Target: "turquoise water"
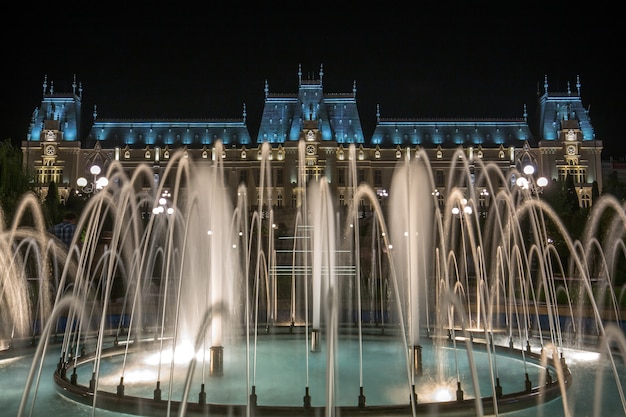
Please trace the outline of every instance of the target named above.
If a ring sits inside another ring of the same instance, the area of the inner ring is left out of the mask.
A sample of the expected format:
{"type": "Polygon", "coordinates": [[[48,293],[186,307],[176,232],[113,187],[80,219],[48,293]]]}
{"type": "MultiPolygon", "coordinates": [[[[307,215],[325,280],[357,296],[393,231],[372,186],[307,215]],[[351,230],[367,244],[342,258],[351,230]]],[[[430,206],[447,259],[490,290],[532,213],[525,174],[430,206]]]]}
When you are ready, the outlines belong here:
{"type": "MultiPolygon", "coordinates": [[[[300,406],[307,381],[314,406],[324,404],[324,387],[326,363],[324,351],[307,356],[296,340],[282,340],[277,344],[270,340],[260,342],[257,352],[256,376],[250,375],[255,381],[258,405],[277,404],[300,406]],[[308,359],[309,374],[304,368],[308,359]]],[[[573,375],[573,383],[563,397],[540,406],[503,415],[514,417],[547,416],[551,417],[566,416],[564,401],[567,401],[570,416],[593,416],[596,403],[601,406],[599,417],[625,415],[610,363],[596,353],[566,349],[563,354],[573,375]],[[594,391],[598,374],[602,383],[602,394],[597,396],[594,391]]],[[[406,368],[398,359],[401,347],[397,344],[367,344],[363,345],[364,374],[363,385],[368,405],[402,403],[407,395],[406,368]]],[[[124,417],[129,415],[96,409],[76,403],[58,394],[52,376],[58,360],[58,352],[53,346],[45,360],[34,403],[30,397],[23,415],[38,417],[80,417],[85,416],[124,417]]],[[[245,403],[247,393],[245,383],[246,374],[245,349],[232,348],[224,351],[224,377],[210,377],[205,373],[207,401],[231,404],[245,403]]],[[[32,351],[22,355],[0,360],[0,417],[16,416],[33,359],[32,351]]],[[[340,370],[336,380],[338,405],[357,405],[359,378],[358,366],[340,366],[349,363],[359,363],[354,360],[359,348],[358,343],[342,342],[335,358],[340,370]]],[[[147,353],[128,360],[125,373],[125,391],[127,395],[140,395],[151,397],[158,368],[147,353]],[[128,381],[144,378],[148,382],[138,385],[128,381]]],[[[421,401],[428,401],[435,371],[443,365],[445,374],[456,372],[451,367],[456,358],[461,375],[467,375],[468,365],[464,355],[455,358],[450,348],[437,358],[431,349],[424,349],[423,354],[425,372],[417,380],[416,391],[421,401]]],[[[523,390],[521,362],[516,359],[498,357],[498,370],[504,393],[523,390]]],[[[99,389],[115,392],[123,362],[120,358],[104,362],[100,372],[99,389]]],[[[91,365],[80,367],[78,371],[78,384],[87,385],[92,371],[91,365]]],[[[190,399],[196,398],[202,379],[202,369],[197,369],[190,399]]],[[[541,368],[529,364],[527,371],[535,386],[541,368]]],[[[461,377],[466,397],[472,395],[472,384],[468,377],[461,377]]],[[[478,369],[483,369],[484,353],[473,352],[478,369]]],[[[164,399],[168,390],[168,376],[160,374],[164,399]]],[[[622,360],[616,362],[618,375],[626,375],[626,368],[622,360]]],[[[183,378],[188,365],[181,364],[174,379],[183,378]]],[[[491,385],[480,383],[483,396],[489,395],[491,385]]],[[[479,381],[489,381],[488,375],[479,370],[479,381]]],[[[179,400],[181,393],[174,389],[172,397],[179,400]]],[[[456,379],[452,376],[449,381],[455,387],[456,379]]]]}

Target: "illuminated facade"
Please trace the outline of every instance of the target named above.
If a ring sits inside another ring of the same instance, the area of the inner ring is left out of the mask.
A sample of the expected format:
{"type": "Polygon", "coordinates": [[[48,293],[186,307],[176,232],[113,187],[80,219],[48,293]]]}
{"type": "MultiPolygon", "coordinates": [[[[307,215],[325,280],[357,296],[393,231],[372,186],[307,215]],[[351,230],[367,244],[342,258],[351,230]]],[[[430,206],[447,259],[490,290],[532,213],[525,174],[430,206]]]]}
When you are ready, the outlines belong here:
{"type": "Polygon", "coordinates": [[[354,83],[350,92],[337,94],[323,92],[323,66],[317,79],[305,80],[298,70],[297,94],[270,94],[269,84],[265,83],[265,103],[256,139],[251,137],[245,107],[241,119],[141,120],[120,119],[100,120],[94,107],[92,122],[84,123],[81,119],[82,87],[74,80],[70,93],[55,93],[52,83],[44,79],[42,104],[33,114],[26,139],[23,143],[24,163],[35,172],[37,186],[44,196],[50,181],[56,181],[62,200],[77,188],[77,178],[88,176],[90,167],[97,163],[105,171],[111,160],[120,160],[128,175],[141,163],[153,167],[156,182],[174,152],[181,151],[200,163],[212,164],[217,142],[222,143],[226,181],[233,191],[242,182],[248,186],[250,201],[254,201],[260,166],[261,144],[267,142],[271,145],[272,186],[275,206],[288,208],[300,205],[297,185],[298,165],[304,161],[307,179],[325,176],[333,187],[338,202],[342,204],[351,198],[349,163],[351,156],[356,160],[356,181],[369,182],[381,197],[386,195],[396,163],[407,154],[423,149],[427,152],[432,166],[435,192],[443,198],[454,174],[450,168],[459,151],[465,155],[473,178],[482,167],[478,160],[495,163],[503,173],[530,161],[537,167],[536,175],[554,179],[573,175],[581,207],[590,205],[593,181],[602,189],[601,140],[596,140],[587,110],[581,105],[580,80],[576,80],[576,91],[549,93],[547,76],[544,81],[543,92],[538,92],[538,127],[534,130],[529,126],[526,110],[519,119],[405,119],[383,118],[378,108],[374,132],[370,135],[363,132],[357,105],[357,89],[354,83]],[[356,145],[353,156],[349,155],[352,144],[356,145]]]}

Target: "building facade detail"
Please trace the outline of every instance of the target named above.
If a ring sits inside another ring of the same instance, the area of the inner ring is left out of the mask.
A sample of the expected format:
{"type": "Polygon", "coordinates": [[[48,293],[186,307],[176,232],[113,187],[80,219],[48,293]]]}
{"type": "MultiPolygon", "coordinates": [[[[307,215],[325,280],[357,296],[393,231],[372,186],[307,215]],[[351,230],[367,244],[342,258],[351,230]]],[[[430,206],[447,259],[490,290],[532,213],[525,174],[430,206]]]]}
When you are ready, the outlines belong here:
{"type": "Polygon", "coordinates": [[[287,207],[300,205],[297,176],[299,164],[305,164],[305,181],[327,177],[339,202],[349,201],[351,192],[350,184],[369,182],[380,196],[386,196],[397,161],[424,151],[430,159],[435,194],[443,196],[455,173],[450,171],[451,162],[463,155],[466,159],[473,178],[479,176],[482,162],[494,163],[504,174],[530,155],[538,174],[553,179],[563,179],[568,175],[573,176],[581,206],[590,205],[593,182],[602,187],[601,140],[596,139],[588,112],[582,105],[580,80],[576,79],[576,91],[549,92],[546,76],[542,92],[538,94],[538,127],[534,130],[529,126],[525,105],[521,118],[460,118],[452,119],[383,117],[379,105],[376,112],[376,126],[371,134],[364,133],[357,107],[356,81],[348,93],[327,93],[323,87],[323,66],[320,66],[319,77],[305,80],[299,67],[297,93],[272,93],[266,80],[263,111],[256,136],[250,133],[245,105],[240,119],[100,119],[94,106],[93,120],[83,125],[81,117],[82,86],[74,79],[70,93],[55,93],[53,83],[44,78],[42,102],[34,112],[22,147],[25,164],[35,172],[36,185],[44,196],[50,182],[55,182],[63,200],[76,188],[76,180],[86,175],[92,165],[99,164],[105,172],[110,161],[119,160],[129,175],[140,165],[149,165],[155,172],[155,182],[176,151],[201,162],[213,163],[220,151],[229,184],[245,183],[252,194],[248,200],[255,205],[263,143],[270,145],[268,158],[271,162],[274,205],[287,207]],[[349,172],[349,162],[356,160],[356,173],[349,172]]]}

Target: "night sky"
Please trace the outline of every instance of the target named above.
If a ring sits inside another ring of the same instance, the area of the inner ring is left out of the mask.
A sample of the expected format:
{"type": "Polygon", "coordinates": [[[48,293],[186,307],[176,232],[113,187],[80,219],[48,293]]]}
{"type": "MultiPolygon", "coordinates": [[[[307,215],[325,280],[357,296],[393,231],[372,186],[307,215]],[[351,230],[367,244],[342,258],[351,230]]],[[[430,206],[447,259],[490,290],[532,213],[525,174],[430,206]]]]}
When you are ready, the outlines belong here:
{"type": "Polygon", "coordinates": [[[85,3],[49,3],[49,8],[27,3],[6,15],[2,35],[5,85],[9,92],[0,114],[0,135],[18,144],[25,138],[31,114],[40,103],[45,74],[57,92],[70,92],[74,73],[83,86],[83,108],[89,120],[95,103],[100,118],[241,118],[245,102],[251,134],[256,135],[263,105],[265,79],[271,93],[297,93],[297,70],[300,64],[305,78],[317,77],[323,63],[325,93],[350,93],[356,80],[358,105],[365,135],[370,136],[375,126],[376,106],[380,104],[381,116],[402,118],[455,117],[502,118],[521,117],[526,104],[533,133],[538,85],[543,92],[543,78],[547,74],[550,91],[566,92],[568,81],[574,91],[577,76],[581,76],[583,104],[588,107],[597,138],[604,141],[603,159],[626,157],[626,138],[618,131],[623,117],[617,99],[626,96],[622,62],[625,52],[624,21],[618,10],[592,4],[578,10],[571,4],[526,6],[518,2],[424,2],[409,3],[410,8],[388,11],[385,4],[348,6],[324,2],[291,2],[249,7],[246,3],[208,3],[184,8],[185,2],[174,2],[178,8],[159,7],[155,2],[134,2],[130,5],[107,2],[95,3],[84,11],[85,3]]]}

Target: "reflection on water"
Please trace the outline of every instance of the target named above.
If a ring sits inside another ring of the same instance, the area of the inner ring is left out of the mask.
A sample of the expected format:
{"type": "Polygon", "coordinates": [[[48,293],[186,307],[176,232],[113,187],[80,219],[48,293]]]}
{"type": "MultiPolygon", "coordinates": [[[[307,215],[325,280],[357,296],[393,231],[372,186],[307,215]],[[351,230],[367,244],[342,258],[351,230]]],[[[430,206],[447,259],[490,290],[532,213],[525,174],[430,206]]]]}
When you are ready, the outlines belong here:
{"type": "MultiPolygon", "coordinates": [[[[566,416],[563,401],[567,401],[572,416],[594,416],[594,406],[600,405],[600,416],[614,416],[625,415],[610,363],[597,352],[565,349],[564,356],[573,375],[572,385],[563,397],[530,409],[507,413],[507,417],[534,417],[538,416],[557,417],[566,416]],[[596,397],[595,389],[598,373],[601,377],[602,389],[600,395],[596,397]]],[[[46,357],[43,373],[39,386],[35,406],[31,409],[30,402],[25,414],[35,417],[85,417],[94,415],[94,410],[87,406],[76,403],[57,393],[51,376],[57,364],[59,350],[53,346],[46,357]]],[[[24,388],[24,382],[32,364],[32,353],[25,351],[23,355],[0,359],[0,417],[16,416],[24,388]]],[[[284,392],[258,385],[259,405],[264,401],[280,401],[275,395],[283,395],[284,392]]],[[[95,415],[103,417],[125,417],[130,415],[97,409],[95,415]]],[[[617,370],[620,375],[626,375],[626,367],[621,359],[617,357],[617,370]]],[[[293,382],[277,378],[271,384],[284,384],[286,389],[293,382]]],[[[301,398],[299,385],[293,388],[296,392],[294,402],[300,405],[301,398]]],[[[278,356],[275,362],[270,362],[267,366],[279,366],[285,356],[278,356]]],[[[241,385],[241,397],[232,400],[245,400],[245,386],[241,385]]],[[[368,400],[377,401],[376,393],[368,392],[368,400]]],[[[118,381],[112,377],[112,385],[113,390],[118,381]]],[[[113,363],[112,368],[120,365],[113,363]]],[[[407,392],[402,389],[402,396],[407,392]]]]}

